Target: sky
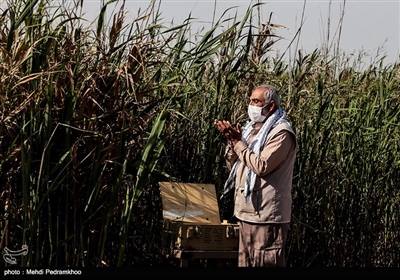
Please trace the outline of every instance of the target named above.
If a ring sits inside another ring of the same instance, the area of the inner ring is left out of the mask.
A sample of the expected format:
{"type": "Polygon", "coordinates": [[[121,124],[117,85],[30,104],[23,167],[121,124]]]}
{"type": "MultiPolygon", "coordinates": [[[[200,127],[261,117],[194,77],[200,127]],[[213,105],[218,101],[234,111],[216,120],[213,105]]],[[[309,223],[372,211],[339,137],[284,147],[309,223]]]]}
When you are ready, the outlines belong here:
{"type": "MultiPolygon", "coordinates": [[[[339,44],[340,53],[344,53],[346,57],[358,57],[361,52],[365,64],[370,64],[385,56],[384,64],[396,63],[399,59],[400,33],[400,0],[377,0],[373,1],[367,0],[322,0],[318,1],[296,0],[289,1],[281,0],[273,0],[269,1],[261,1],[261,20],[267,22],[272,12],[271,23],[282,25],[286,28],[276,29],[275,33],[282,38],[276,45],[277,54],[286,52],[289,56],[293,56],[290,50],[286,51],[300,26],[301,30],[298,45],[288,49],[300,49],[305,53],[311,53],[315,48],[325,47],[329,34],[329,42],[339,44]]],[[[177,26],[190,16],[196,20],[192,27],[211,26],[212,18],[219,19],[223,13],[230,8],[226,16],[243,16],[251,4],[255,4],[260,1],[242,0],[156,0],[160,8],[163,23],[173,23],[177,26]]],[[[144,11],[149,5],[151,0],[126,0],[126,10],[132,17],[136,16],[139,10],[144,11]]],[[[98,14],[99,8],[103,0],[89,0],[85,4],[91,13],[98,14]]]]}

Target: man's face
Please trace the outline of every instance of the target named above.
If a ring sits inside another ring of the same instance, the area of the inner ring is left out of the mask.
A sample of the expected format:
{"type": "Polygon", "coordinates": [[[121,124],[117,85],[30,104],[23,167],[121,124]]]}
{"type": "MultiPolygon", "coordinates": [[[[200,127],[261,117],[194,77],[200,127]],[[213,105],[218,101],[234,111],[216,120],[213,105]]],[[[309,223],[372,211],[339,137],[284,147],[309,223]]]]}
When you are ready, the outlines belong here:
{"type": "Polygon", "coordinates": [[[269,104],[266,104],[266,101],[264,97],[263,89],[255,89],[252,93],[249,99],[250,99],[250,104],[248,105],[251,105],[259,107],[264,107],[262,110],[262,115],[266,116],[267,118],[272,114],[275,109],[275,104],[273,100],[270,101],[269,104]]]}
{"type": "Polygon", "coordinates": [[[249,99],[250,99],[250,105],[256,106],[259,107],[263,107],[265,105],[265,101],[263,91],[262,89],[257,89],[253,91],[249,99]]]}

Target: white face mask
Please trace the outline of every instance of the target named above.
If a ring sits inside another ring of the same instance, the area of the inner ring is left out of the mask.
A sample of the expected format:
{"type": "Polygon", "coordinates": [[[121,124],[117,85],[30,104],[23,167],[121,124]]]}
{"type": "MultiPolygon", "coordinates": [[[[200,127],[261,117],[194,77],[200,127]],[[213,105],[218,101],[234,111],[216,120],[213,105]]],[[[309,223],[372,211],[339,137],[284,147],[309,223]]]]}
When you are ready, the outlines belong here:
{"type": "Polygon", "coordinates": [[[266,116],[264,116],[261,114],[264,107],[265,108],[268,104],[262,107],[255,106],[253,105],[249,105],[248,108],[248,114],[250,119],[255,122],[262,122],[265,120],[266,116]]]}

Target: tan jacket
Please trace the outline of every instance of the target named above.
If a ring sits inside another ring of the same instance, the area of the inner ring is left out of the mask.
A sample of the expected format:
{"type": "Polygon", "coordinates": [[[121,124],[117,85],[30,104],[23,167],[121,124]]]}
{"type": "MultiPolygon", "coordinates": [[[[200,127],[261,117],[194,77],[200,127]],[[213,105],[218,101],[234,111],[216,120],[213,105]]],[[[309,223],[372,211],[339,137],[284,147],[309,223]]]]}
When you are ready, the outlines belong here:
{"type": "MultiPolygon", "coordinates": [[[[295,134],[291,127],[286,123],[282,123],[273,128],[268,135],[264,147],[261,152],[260,156],[256,154],[242,141],[237,142],[234,147],[228,146],[225,155],[225,159],[230,170],[238,156],[240,160],[238,164],[235,185],[235,202],[234,215],[240,220],[257,223],[286,223],[290,222],[291,218],[292,194],[291,196],[292,186],[293,171],[296,154],[296,145],[295,134]],[[247,171],[247,167],[251,168],[257,175],[253,192],[252,201],[246,204],[243,195],[247,171]]],[[[263,123],[255,123],[253,134],[248,141],[248,146],[252,142],[255,136],[262,127],[263,123]]]]}

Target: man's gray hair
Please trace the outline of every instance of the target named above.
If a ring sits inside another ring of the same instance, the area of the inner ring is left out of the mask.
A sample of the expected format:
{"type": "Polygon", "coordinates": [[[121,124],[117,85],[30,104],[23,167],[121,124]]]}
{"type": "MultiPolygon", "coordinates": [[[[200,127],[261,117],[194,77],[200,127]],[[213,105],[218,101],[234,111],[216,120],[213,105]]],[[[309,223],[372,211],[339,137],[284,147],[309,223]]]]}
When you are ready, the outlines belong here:
{"type": "Polygon", "coordinates": [[[280,95],[278,89],[271,85],[263,84],[261,85],[260,85],[255,89],[263,89],[264,96],[266,104],[267,104],[272,100],[274,100],[275,103],[278,108],[280,107],[280,95]]]}

